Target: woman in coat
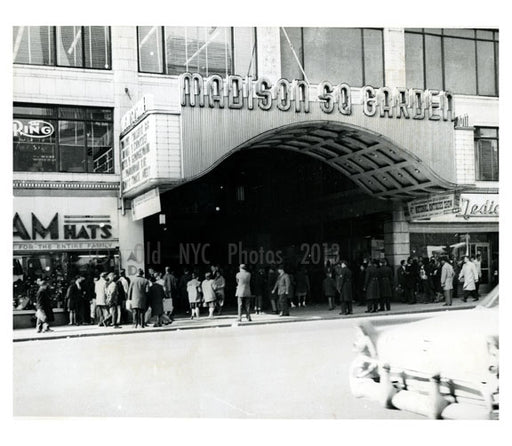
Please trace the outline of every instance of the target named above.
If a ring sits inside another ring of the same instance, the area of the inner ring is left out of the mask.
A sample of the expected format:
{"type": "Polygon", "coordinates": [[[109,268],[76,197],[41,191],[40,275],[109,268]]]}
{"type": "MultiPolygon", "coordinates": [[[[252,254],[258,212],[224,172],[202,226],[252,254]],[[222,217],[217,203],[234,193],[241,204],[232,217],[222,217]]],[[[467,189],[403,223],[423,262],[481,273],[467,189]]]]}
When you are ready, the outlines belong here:
{"type": "Polygon", "coordinates": [[[215,308],[216,297],[215,290],[215,281],[212,277],[211,273],[207,272],[201,286],[204,302],[208,308],[209,312],[209,318],[212,318],[215,308]]]}
{"type": "Polygon", "coordinates": [[[352,302],[353,298],[352,291],[352,274],[351,270],[347,267],[347,261],[343,260],[341,263],[341,268],[339,272],[339,278],[338,280],[341,306],[341,310],[340,314],[349,315],[347,314],[352,314],[352,302]]]}
{"type": "Polygon", "coordinates": [[[69,313],[69,325],[79,325],[77,319],[77,313],[79,313],[79,309],[83,302],[85,298],[85,291],[82,285],[85,279],[83,277],[77,276],[72,284],[68,288],[66,296],[67,306],[69,313]]]}
{"type": "Polygon", "coordinates": [[[367,307],[367,313],[374,312],[378,311],[378,303],[380,298],[379,273],[379,260],[373,260],[371,264],[367,267],[365,276],[364,289],[366,293],[367,307]]]}
{"type": "Polygon", "coordinates": [[[322,283],[322,286],[324,297],[327,298],[329,306],[329,311],[334,310],[334,301],[337,291],[336,282],[332,276],[332,272],[328,271],[322,283]]]}
{"type": "Polygon", "coordinates": [[[41,331],[46,332],[52,331],[49,326],[49,323],[54,321],[54,317],[51,305],[51,298],[50,293],[49,286],[47,281],[43,279],[37,279],[37,284],[39,287],[36,296],[36,329],[39,334],[41,331]]]}
{"type": "Polygon", "coordinates": [[[165,290],[162,279],[160,273],[157,273],[155,278],[156,280],[151,283],[151,288],[150,286],[148,295],[149,299],[149,305],[151,308],[151,316],[156,318],[155,327],[162,327],[162,318],[164,311],[164,306],[165,290]]]}
{"type": "Polygon", "coordinates": [[[191,313],[191,320],[195,317],[199,318],[199,311],[200,311],[199,307],[201,299],[201,284],[199,281],[196,273],[192,273],[191,280],[188,281],[187,286],[187,292],[191,313]]]}
{"type": "Polygon", "coordinates": [[[128,292],[128,300],[130,301],[133,314],[134,324],[134,328],[138,328],[139,324],[143,329],[145,326],[145,318],[144,318],[147,305],[147,295],[150,283],[144,276],[144,270],[139,269],[136,277],[134,277],[131,281],[128,292]]]}
{"type": "Polygon", "coordinates": [[[392,296],[393,278],[393,271],[388,262],[387,259],[382,259],[380,264],[379,273],[380,303],[379,307],[379,311],[390,310],[390,304],[392,296]]]}

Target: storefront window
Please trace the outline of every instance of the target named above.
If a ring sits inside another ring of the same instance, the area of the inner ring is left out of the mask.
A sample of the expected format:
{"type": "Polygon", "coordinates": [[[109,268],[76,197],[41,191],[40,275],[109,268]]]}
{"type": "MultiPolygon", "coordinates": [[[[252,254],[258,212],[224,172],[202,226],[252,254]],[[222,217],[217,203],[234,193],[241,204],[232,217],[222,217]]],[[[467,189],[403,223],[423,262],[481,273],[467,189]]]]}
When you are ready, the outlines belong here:
{"type": "Polygon", "coordinates": [[[111,57],[110,26],[14,26],[13,31],[13,63],[18,64],[42,65],[101,69],[111,69],[111,57]]]}
{"type": "Polygon", "coordinates": [[[486,128],[480,127],[475,130],[475,144],[476,166],[476,177],[478,181],[499,181],[499,145],[498,128],[486,128]]]}
{"type": "Polygon", "coordinates": [[[85,277],[88,285],[93,285],[93,280],[102,272],[119,271],[119,256],[117,251],[107,250],[103,251],[97,251],[41,253],[13,255],[13,310],[30,310],[34,309],[36,295],[38,288],[36,281],[40,277],[48,280],[51,292],[52,304],[53,308],[63,308],[67,289],[77,275],[85,277]]]}
{"type": "Polygon", "coordinates": [[[418,29],[405,29],[405,41],[406,79],[408,87],[417,88],[447,90],[460,94],[498,96],[499,48],[499,32],[495,30],[451,29],[418,29]]]}
{"type": "Polygon", "coordinates": [[[114,173],[113,156],[113,114],[111,109],[103,109],[61,106],[36,106],[20,104],[14,104],[13,135],[14,171],[51,172],[69,172],[114,173]]]}

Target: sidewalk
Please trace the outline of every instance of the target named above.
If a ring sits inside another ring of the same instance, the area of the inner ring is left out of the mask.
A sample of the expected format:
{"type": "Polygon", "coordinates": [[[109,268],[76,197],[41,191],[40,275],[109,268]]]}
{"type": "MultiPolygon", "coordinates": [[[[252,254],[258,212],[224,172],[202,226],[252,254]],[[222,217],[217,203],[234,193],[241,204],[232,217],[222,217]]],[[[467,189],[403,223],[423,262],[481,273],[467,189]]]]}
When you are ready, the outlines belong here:
{"type": "Polygon", "coordinates": [[[401,303],[393,303],[390,311],[371,313],[365,313],[366,306],[354,305],[353,314],[348,316],[339,315],[340,307],[336,307],[333,311],[329,311],[326,304],[318,304],[305,307],[290,308],[290,317],[280,317],[272,313],[256,314],[251,315],[252,322],[246,321],[245,316],[239,324],[236,313],[232,311],[220,316],[215,316],[211,319],[206,316],[206,310],[203,311],[204,316],[192,320],[184,316],[178,316],[172,324],[154,328],[151,324],[143,329],[134,329],[131,324],[124,324],[122,328],[100,327],[93,325],[70,326],[68,325],[52,327],[53,332],[41,333],[36,333],[35,328],[13,330],[13,342],[39,340],[60,339],[69,338],[108,335],[118,335],[130,333],[141,333],[182,330],[218,327],[245,326],[281,323],[304,321],[311,321],[341,319],[352,319],[364,317],[374,317],[383,318],[390,315],[399,315],[416,314],[437,311],[450,311],[473,308],[477,302],[469,301],[465,303],[460,299],[454,299],[452,307],[447,307],[440,303],[419,303],[412,305],[401,303]]]}

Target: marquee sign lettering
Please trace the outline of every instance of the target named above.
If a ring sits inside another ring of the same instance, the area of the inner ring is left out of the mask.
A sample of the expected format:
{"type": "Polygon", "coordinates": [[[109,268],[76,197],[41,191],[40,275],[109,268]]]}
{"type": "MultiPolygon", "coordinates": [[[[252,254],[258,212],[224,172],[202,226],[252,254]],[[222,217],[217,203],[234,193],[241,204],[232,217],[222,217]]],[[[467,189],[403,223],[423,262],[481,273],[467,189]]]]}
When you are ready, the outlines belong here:
{"type": "Polygon", "coordinates": [[[41,239],[44,240],[85,240],[108,239],[112,238],[112,228],[110,216],[106,215],[65,215],[63,219],[63,226],[59,225],[60,218],[57,212],[46,226],[45,226],[33,212],[31,216],[30,226],[22,220],[18,213],[15,213],[13,220],[13,239],[17,238],[25,241],[41,239]]]}
{"type": "MultiPolygon", "coordinates": [[[[309,113],[312,106],[318,106],[323,113],[330,114],[334,112],[350,116],[353,112],[352,88],[346,83],[334,85],[327,81],[320,82],[316,88],[316,98],[312,99],[312,86],[302,80],[292,80],[280,79],[273,84],[268,78],[261,77],[256,80],[236,75],[227,76],[225,79],[218,75],[214,75],[204,78],[198,73],[185,73],[180,76],[181,105],[185,107],[199,107],[239,109],[253,110],[257,108],[264,111],[275,108],[284,112],[291,111],[309,113]]],[[[365,85],[361,90],[360,102],[364,114],[370,117],[377,116],[390,118],[441,121],[453,121],[455,114],[452,94],[445,91],[385,87],[377,88],[365,85]]]]}

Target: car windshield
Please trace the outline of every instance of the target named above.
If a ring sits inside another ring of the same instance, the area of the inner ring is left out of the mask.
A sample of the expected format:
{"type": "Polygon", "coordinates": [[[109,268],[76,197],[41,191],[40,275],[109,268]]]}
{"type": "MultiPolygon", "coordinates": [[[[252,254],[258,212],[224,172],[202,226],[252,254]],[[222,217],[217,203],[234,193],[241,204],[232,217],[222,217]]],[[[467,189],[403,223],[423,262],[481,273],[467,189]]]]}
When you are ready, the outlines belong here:
{"type": "Polygon", "coordinates": [[[498,306],[499,304],[499,286],[496,286],[495,288],[491,290],[488,294],[480,303],[477,307],[484,308],[493,308],[498,306]]]}

